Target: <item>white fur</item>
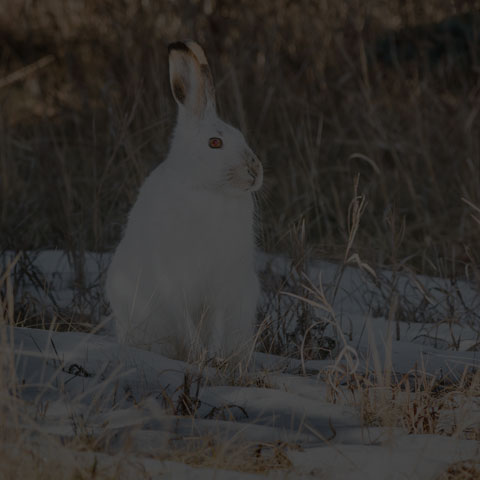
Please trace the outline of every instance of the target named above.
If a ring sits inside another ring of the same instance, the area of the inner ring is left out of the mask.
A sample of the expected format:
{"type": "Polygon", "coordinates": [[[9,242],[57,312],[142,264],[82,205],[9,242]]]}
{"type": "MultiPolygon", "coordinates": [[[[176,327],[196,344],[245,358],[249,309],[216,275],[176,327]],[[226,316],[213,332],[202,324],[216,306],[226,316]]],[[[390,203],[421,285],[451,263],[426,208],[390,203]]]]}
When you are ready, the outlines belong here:
{"type": "Polygon", "coordinates": [[[112,308],[119,340],[181,359],[197,353],[204,348],[209,354],[223,356],[236,353],[252,339],[259,288],[258,280],[254,268],[254,208],[252,192],[261,187],[263,173],[261,164],[247,145],[241,133],[218,118],[215,108],[214,88],[203,51],[196,43],[177,43],[170,51],[170,76],[173,94],[179,109],[177,122],[168,156],[147,178],[130,213],[124,236],[115,253],[107,275],[106,292],[112,308]],[[212,136],[223,139],[222,149],[210,149],[209,140],[212,136]]]}

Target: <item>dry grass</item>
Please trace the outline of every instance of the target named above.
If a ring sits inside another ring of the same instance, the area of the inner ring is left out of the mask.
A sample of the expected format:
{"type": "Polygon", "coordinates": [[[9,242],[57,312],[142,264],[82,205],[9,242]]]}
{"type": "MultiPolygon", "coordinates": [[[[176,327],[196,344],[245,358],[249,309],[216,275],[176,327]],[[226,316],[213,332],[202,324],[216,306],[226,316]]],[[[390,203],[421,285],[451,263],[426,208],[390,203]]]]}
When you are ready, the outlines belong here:
{"type": "Polygon", "coordinates": [[[460,462],[454,464],[449,467],[445,473],[437,480],[474,480],[480,478],[480,466],[478,462],[470,461],[460,462]]]}
{"type": "Polygon", "coordinates": [[[366,426],[400,427],[410,434],[437,434],[472,440],[480,440],[480,430],[477,423],[469,418],[469,413],[473,407],[480,405],[480,389],[479,372],[472,373],[468,369],[461,378],[438,378],[429,375],[423,370],[413,370],[406,374],[386,379],[384,372],[379,372],[381,378],[375,373],[371,375],[328,373],[325,378],[330,387],[331,401],[357,405],[366,426]]]}
{"type": "MultiPolygon", "coordinates": [[[[107,429],[92,429],[81,416],[72,418],[74,434],[68,438],[44,433],[40,424],[48,406],[40,404],[29,404],[21,399],[20,390],[25,387],[16,379],[15,368],[16,360],[6,332],[15,323],[14,296],[9,275],[2,275],[3,288],[1,329],[0,384],[0,421],[4,427],[0,433],[2,472],[6,478],[17,478],[20,473],[26,478],[107,479],[133,476],[137,478],[149,478],[150,472],[142,463],[147,460],[182,462],[193,467],[256,473],[267,473],[277,470],[291,471],[293,467],[288,451],[300,449],[299,445],[283,443],[250,442],[227,438],[220,434],[178,436],[165,443],[161,441],[153,452],[139,452],[128,431],[119,437],[107,429]]],[[[372,368],[367,364],[370,374],[359,374],[356,369],[356,352],[351,348],[338,325],[338,321],[322,289],[310,283],[304,283],[301,288],[309,294],[309,299],[297,296],[298,300],[319,308],[327,315],[325,321],[337,327],[339,352],[335,364],[326,371],[323,379],[329,388],[329,400],[334,403],[340,402],[358,409],[365,426],[401,427],[405,432],[413,434],[438,434],[479,441],[480,437],[479,427],[468,419],[471,408],[480,401],[480,371],[467,370],[459,377],[437,378],[426,373],[422,367],[397,377],[387,357],[385,364],[378,363],[378,355],[372,354],[372,368]]],[[[163,407],[157,406],[158,414],[191,418],[193,426],[198,415],[200,378],[186,373],[177,401],[164,395],[163,407]]],[[[272,388],[267,375],[253,375],[241,369],[233,368],[226,363],[215,364],[217,372],[211,379],[203,380],[214,384],[262,388],[272,388]]],[[[249,414],[240,406],[231,404],[212,408],[204,419],[235,421],[234,413],[242,412],[247,422],[249,414]]],[[[451,465],[443,478],[474,478],[478,468],[474,462],[451,465]]],[[[304,340],[300,349],[302,363],[306,356],[304,340]]],[[[131,398],[136,408],[141,408],[143,400],[131,398]]],[[[333,439],[336,431],[332,427],[333,439]]],[[[307,373],[303,364],[303,374],[307,373]]]]}
{"type": "Polygon", "coordinates": [[[249,443],[239,444],[235,442],[226,442],[221,439],[205,436],[197,438],[193,437],[182,441],[182,448],[175,448],[163,455],[159,455],[160,460],[166,459],[178,461],[197,467],[206,467],[243,472],[268,474],[278,470],[289,470],[293,466],[288,457],[288,449],[299,450],[298,446],[281,442],[273,443],[249,443]]]}
{"type": "MultiPolygon", "coordinates": [[[[326,295],[320,276],[318,284],[313,283],[304,273],[302,287],[308,295],[304,297],[290,292],[290,295],[323,313],[322,323],[331,325],[336,333],[336,348],[329,353],[335,354],[335,363],[320,375],[328,387],[328,400],[334,403],[340,402],[357,407],[365,425],[389,427],[400,427],[410,434],[439,434],[474,440],[480,439],[480,429],[476,420],[469,417],[469,412],[480,407],[480,370],[474,365],[466,366],[462,375],[451,373],[445,373],[441,376],[429,374],[423,364],[417,365],[410,371],[400,374],[395,372],[392,359],[393,345],[393,326],[398,306],[398,299],[390,304],[386,317],[390,327],[385,339],[385,356],[382,362],[370,321],[366,320],[366,328],[369,340],[369,352],[364,364],[365,373],[360,373],[358,352],[351,346],[332,305],[351,249],[354,243],[356,234],[361,218],[361,213],[351,218],[350,234],[343,265],[339,266],[332,294],[326,295]]],[[[302,361],[302,372],[306,375],[304,346],[309,330],[317,323],[310,319],[310,326],[303,332],[304,338],[299,354],[302,361]]],[[[361,198],[354,195],[353,204],[361,205],[361,198]]],[[[370,267],[362,263],[364,269],[370,274],[370,267]]]]}
{"type": "Polygon", "coordinates": [[[136,0],[73,3],[14,0],[0,7],[0,36],[5,39],[0,60],[1,143],[0,152],[0,245],[20,250],[52,246],[65,249],[80,258],[84,250],[109,250],[116,244],[127,212],[145,175],[164,157],[175,108],[167,86],[166,42],[190,36],[199,40],[208,52],[217,82],[219,106],[225,116],[243,129],[269,170],[262,211],[261,243],[269,251],[286,250],[285,232],[304,218],[307,242],[319,254],[340,258],[349,232],[345,220],[354,174],[361,172],[359,189],[369,197],[355,249],[368,261],[393,264],[406,258],[420,271],[438,271],[444,263],[449,271],[462,272],[466,264],[477,264],[478,229],[461,197],[478,204],[478,169],[480,128],[478,118],[478,25],[474,19],[470,50],[448,45],[449,40],[435,34],[434,22],[480,9],[478,1],[366,2],[277,2],[265,5],[249,1],[220,1],[143,2],[136,0]],[[388,32],[399,31],[398,63],[388,48],[388,32]],[[402,226],[401,239],[392,237],[391,218],[402,226]],[[419,57],[408,60],[401,50],[419,47],[419,57]],[[440,51],[426,66],[424,53],[440,51]],[[391,245],[397,240],[395,257],[391,245]]]}

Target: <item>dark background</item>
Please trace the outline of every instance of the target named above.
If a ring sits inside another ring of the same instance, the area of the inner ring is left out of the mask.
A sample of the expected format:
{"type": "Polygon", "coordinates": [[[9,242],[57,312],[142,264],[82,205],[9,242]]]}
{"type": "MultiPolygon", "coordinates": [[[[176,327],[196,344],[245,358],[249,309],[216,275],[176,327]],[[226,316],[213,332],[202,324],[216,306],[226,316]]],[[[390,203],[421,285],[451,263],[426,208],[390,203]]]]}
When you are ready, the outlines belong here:
{"type": "Polygon", "coordinates": [[[480,25],[478,1],[406,0],[265,2],[228,0],[182,1],[121,0],[80,2],[4,0],[0,5],[0,248],[16,250],[54,248],[75,252],[112,250],[118,241],[128,212],[145,177],[165,156],[176,109],[168,87],[167,43],[192,37],[205,48],[216,81],[219,110],[224,118],[240,128],[266,167],[266,185],[259,199],[261,224],[258,241],[266,251],[289,251],[298,239],[299,225],[306,225],[302,241],[314,255],[337,259],[342,257],[349,234],[349,206],[353,198],[355,174],[360,173],[358,193],[368,200],[352,250],[373,264],[408,265],[417,271],[446,275],[463,274],[466,268],[477,266],[479,226],[471,216],[476,211],[461,198],[480,205],[480,25]]]}

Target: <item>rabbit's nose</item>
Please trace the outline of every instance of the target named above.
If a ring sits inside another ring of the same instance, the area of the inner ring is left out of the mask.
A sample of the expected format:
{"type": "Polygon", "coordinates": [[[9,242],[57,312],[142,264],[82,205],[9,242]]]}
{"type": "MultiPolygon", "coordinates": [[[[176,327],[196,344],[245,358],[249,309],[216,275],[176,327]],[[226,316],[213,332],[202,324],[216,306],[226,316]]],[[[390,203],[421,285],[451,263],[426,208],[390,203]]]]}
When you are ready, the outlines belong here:
{"type": "Polygon", "coordinates": [[[247,169],[248,173],[254,180],[259,173],[259,170],[261,166],[261,164],[257,157],[253,154],[247,161],[247,169]]]}
{"type": "Polygon", "coordinates": [[[256,155],[252,153],[248,159],[247,160],[247,166],[249,171],[258,171],[261,167],[261,163],[257,156],[256,155]]]}
{"type": "Polygon", "coordinates": [[[263,168],[262,164],[256,155],[251,152],[246,161],[247,172],[251,180],[251,185],[250,190],[254,191],[258,190],[261,186],[263,182],[263,168]]]}

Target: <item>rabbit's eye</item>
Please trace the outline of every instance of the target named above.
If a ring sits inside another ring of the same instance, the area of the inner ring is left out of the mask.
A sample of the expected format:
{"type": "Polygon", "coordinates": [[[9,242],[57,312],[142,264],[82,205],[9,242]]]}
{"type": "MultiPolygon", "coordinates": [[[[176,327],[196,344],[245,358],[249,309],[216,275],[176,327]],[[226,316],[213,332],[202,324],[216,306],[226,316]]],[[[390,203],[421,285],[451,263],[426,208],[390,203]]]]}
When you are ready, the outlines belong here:
{"type": "Polygon", "coordinates": [[[212,148],[220,148],[223,146],[223,142],[221,138],[215,137],[213,137],[209,139],[209,147],[212,148]]]}

